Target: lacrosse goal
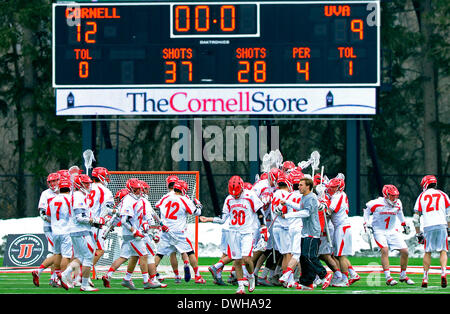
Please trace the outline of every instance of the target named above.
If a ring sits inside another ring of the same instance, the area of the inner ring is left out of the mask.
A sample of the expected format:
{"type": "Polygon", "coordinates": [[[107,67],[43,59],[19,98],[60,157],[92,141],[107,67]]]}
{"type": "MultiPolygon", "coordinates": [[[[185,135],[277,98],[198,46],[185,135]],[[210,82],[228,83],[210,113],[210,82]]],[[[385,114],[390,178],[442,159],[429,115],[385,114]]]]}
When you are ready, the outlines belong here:
{"type": "MultiPolygon", "coordinates": [[[[157,213],[160,214],[154,205],[167,193],[166,178],[170,175],[176,175],[179,179],[187,182],[189,187],[188,192],[188,196],[192,199],[199,198],[199,178],[200,176],[198,171],[110,171],[110,182],[108,186],[114,196],[117,191],[126,187],[126,181],[131,178],[136,178],[149,184],[150,188],[149,201],[157,213]]],[[[106,273],[113,262],[120,256],[121,238],[121,227],[110,233],[105,240],[105,249],[104,253],[95,266],[95,270],[94,277],[99,278],[106,273]]],[[[198,258],[198,217],[190,215],[187,221],[188,234],[193,244],[196,257],[198,258]]],[[[169,257],[165,255],[158,267],[158,272],[166,276],[172,275],[172,269],[170,265],[169,257]]],[[[115,272],[115,277],[121,278],[126,270],[126,262],[115,272]]],[[[179,268],[182,268],[183,264],[180,254],[177,254],[179,268]]],[[[138,265],[135,270],[135,276],[140,276],[140,270],[138,265]]]]}

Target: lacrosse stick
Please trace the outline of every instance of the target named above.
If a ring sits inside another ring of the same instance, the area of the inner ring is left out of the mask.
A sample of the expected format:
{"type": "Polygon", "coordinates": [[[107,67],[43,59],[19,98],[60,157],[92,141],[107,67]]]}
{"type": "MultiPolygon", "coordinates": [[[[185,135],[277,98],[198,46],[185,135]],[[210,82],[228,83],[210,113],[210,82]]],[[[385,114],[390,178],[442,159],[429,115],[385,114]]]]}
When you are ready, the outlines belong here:
{"type": "MultiPolygon", "coordinates": [[[[331,248],[333,248],[333,247],[329,230],[327,215],[326,211],[327,210],[323,209],[324,215],[324,226],[326,234],[327,240],[331,248]]],[[[320,184],[322,187],[323,182],[323,178],[324,166],[322,166],[321,169],[321,177],[320,184]]],[[[322,188],[319,196],[319,199],[324,199],[324,191],[322,188]]]]}
{"type": "Polygon", "coordinates": [[[283,160],[283,157],[280,151],[278,149],[274,151],[270,151],[270,153],[266,153],[263,157],[263,158],[261,166],[261,171],[266,173],[270,171],[273,168],[280,168],[282,164],[283,160]]]}
{"type": "Polygon", "coordinates": [[[94,154],[92,150],[88,149],[83,152],[84,163],[86,170],[86,174],[89,175],[89,169],[92,168],[92,162],[96,160],[95,159],[94,154]]]}
{"type": "Polygon", "coordinates": [[[306,161],[302,161],[298,163],[298,166],[303,169],[302,170],[306,168],[311,165],[313,171],[312,172],[314,175],[314,171],[319,169],[318,167],[320,163],[320,155],[318,151],[313,151],[310,156],[310,158],[306,161]]]}

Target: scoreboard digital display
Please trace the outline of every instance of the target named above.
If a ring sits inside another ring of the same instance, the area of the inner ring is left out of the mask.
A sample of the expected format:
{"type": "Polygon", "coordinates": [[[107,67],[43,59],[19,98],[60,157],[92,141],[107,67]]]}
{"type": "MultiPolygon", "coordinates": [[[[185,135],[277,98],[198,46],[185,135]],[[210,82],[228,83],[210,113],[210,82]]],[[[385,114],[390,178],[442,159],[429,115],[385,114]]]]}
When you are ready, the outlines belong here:
{"type": "Polygon", "coordinates": [[[247,87],[306,87],[310,86],[375,87],[380,85],[380,41],[379,26],[374,22],[380,4],[376,1],[278,1],[192,2],[179,1],[173,2],[117,3],[53,3],[53,88],[165,88],[188,87],[198,88],[247,87]]]}

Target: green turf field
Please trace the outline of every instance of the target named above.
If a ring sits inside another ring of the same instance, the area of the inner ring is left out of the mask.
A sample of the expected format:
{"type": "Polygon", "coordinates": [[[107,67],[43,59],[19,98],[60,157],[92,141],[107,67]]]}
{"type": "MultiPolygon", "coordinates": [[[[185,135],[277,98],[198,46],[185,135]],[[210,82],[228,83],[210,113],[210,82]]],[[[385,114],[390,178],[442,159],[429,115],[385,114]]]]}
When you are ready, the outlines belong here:
{"type": "MultiPolygon", "coordinates": [[[[368,273],[364,273],[360,272],[361,280],[346,288],[338,288],[330,287],[325,290],[317,288],[313,291],[299,291],[292,288],[288,289],[281,287],[269,287],[257,286],[252,295],[267,294],[448,294],[450,291],[450,287],[445,288],[441,288],[440,283],[440,274],[429,275],[429,284],[428,288],[421,288],[422,273],[408,274],[409,276],[416,284],[412,286],[401,283],[393,287],[386,286],[384,278],[384,274],[378,272],[368,273]]],[[[238,287],[232,285],[220,286],[213,284],[212,278],[209,272],[202,274],[208,283],[204,284],[196,284],[192,281],[175,284],[173,279],[167,279],[163,281],[169,285],[166,289],[143,290],[141,281],[138,279],[134,279],[134,283],[139,290],[135,291],[128,290],[120,285],[121,279],[113,279],[111,282],[111,288],[104,288],[101,280],[94,280],[94,285],[100,289],[99,294],[168,294],[191,295],[208,294],[233,295],[238,287]]],[[[41,274],[40,287],[35,287],[32,282],[32,278],[31,273],[0,273],[0,294],[86,294],[77,288],[71,289],[67,291],[61,288],[54,288],[47,285],[51,274],[45,273],[41,274]]],[[[359,258],[353,257],[351,260],[353,266],[379,263],[379,259],[375,258],[359,258]]],[[[216,262],[218,258],[200,258],[199,264],[207,266],[216,262]]],[[[409,259],[409,266],[422,265],[422,259],[409,259]]],[[[399,258],[391,258],[391,265],[399,265],[399,258]]],[[[438,259],[432,259],[432,266],[439,266],[438,259]]],[[[393,279],[398,279],[398,273],[392,272],[393,279]]],[[[224,273],[224,279],[228,278],[228,274],[224,273]]]]}

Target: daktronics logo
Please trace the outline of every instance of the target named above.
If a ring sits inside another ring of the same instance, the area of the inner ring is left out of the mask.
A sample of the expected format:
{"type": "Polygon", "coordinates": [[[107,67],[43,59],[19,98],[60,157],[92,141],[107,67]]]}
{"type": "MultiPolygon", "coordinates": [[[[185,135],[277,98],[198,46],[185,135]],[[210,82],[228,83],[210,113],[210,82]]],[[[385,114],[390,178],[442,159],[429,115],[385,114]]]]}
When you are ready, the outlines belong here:
{"type": "Polygon", "coordinates": [[[194,91],[181,91],[173,93],[170,97],[154,98],[146,92],[130,92],[126,94],[127,99],[131,100],[132,112],[174,113],[179,114],[227,114],[231,113],[238,114],[267,113],[286,113],[305,112],[308,102],[306,98],[300,97],[284,97],[276,96],[262,91],[248,92],[242,92],[226,93],[212,97],[208,97],[200,96],[194,91]]]}

